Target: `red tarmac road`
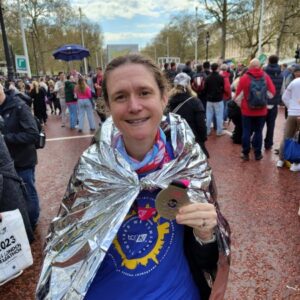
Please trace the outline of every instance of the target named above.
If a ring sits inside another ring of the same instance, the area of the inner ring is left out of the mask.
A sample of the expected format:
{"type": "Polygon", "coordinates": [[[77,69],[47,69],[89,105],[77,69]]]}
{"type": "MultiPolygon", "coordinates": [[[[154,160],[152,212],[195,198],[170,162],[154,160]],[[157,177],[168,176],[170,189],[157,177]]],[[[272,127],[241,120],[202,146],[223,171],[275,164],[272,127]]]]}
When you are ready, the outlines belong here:
{"type": "MultiPolygon", "coordinates": [[[[232,231],[232,261],[229,281],[225,299],[300,299],[300,219],[297,215],[300,197],[300,172],[294,173],[285,168],[277,169],[275,164],[278,157],[272,151],[264,152],[264,158],[260,161],[255,161],[252,155],[249,162],[241,161],[240,154],[241,146],[232,144],[229,134],[218,138],[212,133],[207,143],[211,157],[209,161],[215,175],[218,188],[219,201],[222,210],[230,223],[232,231]]],[[[50,221],[56,214],[67,185],[71,172],[83,150],[89,145],[91,139],[88,129],[80,134],[67,128],[61,128],[59,118],[55,116],[50,116],[46,130],[48,141],[45,149],[38,151],[39,159],[36,176],[41,205],[41,214],[39,224],[36,230],[36,239],[32,246],[34,265],[26,270],[20,277],[0,287],[0,300],[25,300],[33,299],[42,260],[42,250],[50,221]],[[62,137],[72,137],[69,139],[58,139],[62,137]]],[[[284,121],[283,112],[281,108],[277,121],[275,136],[275,147],[277,148],[281,139],[284,121]]]]}

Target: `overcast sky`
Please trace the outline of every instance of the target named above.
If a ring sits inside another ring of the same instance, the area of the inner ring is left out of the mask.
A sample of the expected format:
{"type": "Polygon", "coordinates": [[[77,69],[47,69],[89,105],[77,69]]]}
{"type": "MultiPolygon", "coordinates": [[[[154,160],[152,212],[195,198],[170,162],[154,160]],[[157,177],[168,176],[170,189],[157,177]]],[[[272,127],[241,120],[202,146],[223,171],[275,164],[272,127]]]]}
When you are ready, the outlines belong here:
{"type": "Polygon", "coordinates": [[[120,44],[133,43],[137,44],[141,47],[145,46],[147,42],[150,42],[169,20],[171,15],[189,11],[195,14],[195,8],[198,4],[197,0],[83,0],[71,0],[73,7],[81,7],[82,11],[87,17],[89,19],[100,24],[101,27],[104,34],[104,44],[120,44]]]}

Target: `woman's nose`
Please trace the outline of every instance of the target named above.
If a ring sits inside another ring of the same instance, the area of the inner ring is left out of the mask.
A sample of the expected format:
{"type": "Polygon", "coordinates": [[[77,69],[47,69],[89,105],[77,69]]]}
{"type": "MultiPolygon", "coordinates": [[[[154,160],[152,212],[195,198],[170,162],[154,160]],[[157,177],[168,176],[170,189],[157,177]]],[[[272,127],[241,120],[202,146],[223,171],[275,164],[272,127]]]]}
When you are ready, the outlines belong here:
{"type": "Polygon", "coordinates": [[[130,98],[128,102],[129,107],[128,108],[130,112],[136,112],[141,110],[142,108],[141,102],[139,98],[135,95],[131,95],[133,96],[130,96],[130,98]]]}

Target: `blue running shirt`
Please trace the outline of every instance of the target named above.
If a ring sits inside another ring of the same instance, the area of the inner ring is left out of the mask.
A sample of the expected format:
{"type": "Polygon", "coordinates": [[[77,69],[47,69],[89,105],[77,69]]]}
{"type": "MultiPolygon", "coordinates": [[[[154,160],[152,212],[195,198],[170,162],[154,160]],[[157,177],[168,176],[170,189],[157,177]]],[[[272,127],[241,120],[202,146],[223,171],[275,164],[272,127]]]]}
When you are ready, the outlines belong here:
{"type": "Polygon", "coordinates": [[[126,300],[132,299],[136,300],[140,299],[145,300],[163,299],[182,300],[199,300],[200,296],[189,269],[187,260],[184,254],[183,245],[184,226],[177,224],[175,220],[171,221],[165,219],[156,214],[148,219],[143,221],[139,219],[137,212],[137,207],[155,207],[155,198],[159,190],[155,192],[142,191],[136,199],[134,207],[130,210],[101,265],[87,293],[85,299],[92,300],[98,299],[105,300],[126,300]]]}

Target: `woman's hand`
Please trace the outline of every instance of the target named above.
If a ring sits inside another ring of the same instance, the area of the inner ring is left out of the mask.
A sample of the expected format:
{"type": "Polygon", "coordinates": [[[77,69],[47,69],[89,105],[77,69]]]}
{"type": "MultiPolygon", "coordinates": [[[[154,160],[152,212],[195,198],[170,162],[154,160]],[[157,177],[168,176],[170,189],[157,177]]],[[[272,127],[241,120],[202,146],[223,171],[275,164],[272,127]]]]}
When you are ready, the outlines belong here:
{"type": "Polygon", "coordinates": [[[180,208],[178,213],[176,217],[176,220],[178,224],[186,225],[194,229],[194,234],[203,241],[207,241],[213,238],[214,229],[217,224],[217,215],[216,210],[214,205],[209,203],[193,203],[188,205],[187,205],[180,208]]]}

